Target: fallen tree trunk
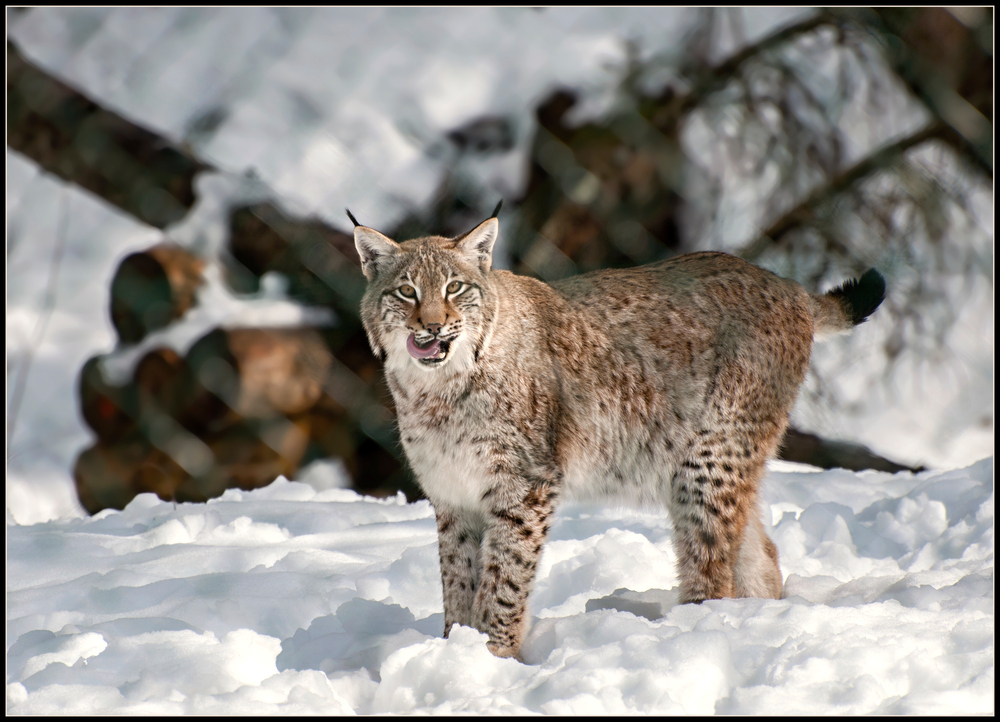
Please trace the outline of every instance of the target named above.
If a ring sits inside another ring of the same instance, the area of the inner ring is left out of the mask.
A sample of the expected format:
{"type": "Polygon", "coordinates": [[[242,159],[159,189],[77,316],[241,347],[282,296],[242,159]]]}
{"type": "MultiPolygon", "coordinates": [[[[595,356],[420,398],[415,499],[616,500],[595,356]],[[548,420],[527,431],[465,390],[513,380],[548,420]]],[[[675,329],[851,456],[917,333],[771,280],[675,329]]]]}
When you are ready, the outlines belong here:
{"type": "Polygon", "coordinates": [[[57,80],[27,60],[9,39],[7,45],[7,145],[30,158],[47,171],[81,186],[146,223],[161,229],[182,218],[194,204],[193,182],[196,173],[212,168],[160,136],[102,107],[68,85],[57,80]]]}
{"type": "Polygon", "coordinates": [[[841,468],[857,471],[871,469],[893,473],[904,471],[921,472],[925,467],[910,467],[893,462],[876,454],[863,445],[847,442],[824,439],[813,434],[789,428],[778,452],[778,459],[807,464],[823,468],[841,468]]]}

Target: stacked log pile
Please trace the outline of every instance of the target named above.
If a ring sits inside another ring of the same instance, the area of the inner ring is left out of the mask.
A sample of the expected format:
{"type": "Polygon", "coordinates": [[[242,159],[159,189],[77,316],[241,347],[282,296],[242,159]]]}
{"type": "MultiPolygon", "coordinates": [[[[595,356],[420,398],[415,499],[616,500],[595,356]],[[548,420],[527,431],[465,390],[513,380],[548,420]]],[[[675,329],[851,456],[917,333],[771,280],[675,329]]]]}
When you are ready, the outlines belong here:
{"type": "MultiPolygon", "coordinates": [[[[421,495],[403,468],[391,424],[390,399],[355,313],[364,286],[351,237],[313,221],[299,222],[284,216],[274,207],[266,204],[233,210],[226,273],[234,289],[252,293],[264,273],[276,271],[287,277],[289,295],[307,304],[331,306],[339,312],[337,325],[329,328],[216,328],[199,339],[183,356],[167,346],[152,348],[141,357],[127,382],[118,386],[105,380],[101,355],[90,359],[79,372],[78,393],[82,416],[98,439],[77,458],[74,475],[80,500],[91,514],[105,508],[123,508],[137,493],[152,492],[168,501],[204,501],[232,488],[251,489],[265,486],[280,475],[292,478],[308,462],[320,458],[342,458],[357,490],[384,495],[387,477],[414,498],[421,495]]],[[[110,314],[122,348],[138,343],[153,331],[177,321],[196,303],[195,292],[202,282],[203,261],[174,244],[163,243],[123,259],[111,283],[110,314]]]]}
{"type": "Polygon", "coordinates": [[[96,443],[80,455],[74,472],[82,504],[91,512],[107,507],[122,508],[136,493],[153,492],[170,501],[205,501],[232,487],[251,489],[266,485],[279,475],[293,476],[307,458],[350,455],[350,441],[343,438],[343,409],[323,391],[332,356],[317,329],[250,328],[229,330],[215,329],[198,340],[183,358],[170,348],[156,348],[143,355],[128,383],[119,387],[105,382],[97,356],[81,369],[79,391],[84,418],[98,437],[96,443]]]}

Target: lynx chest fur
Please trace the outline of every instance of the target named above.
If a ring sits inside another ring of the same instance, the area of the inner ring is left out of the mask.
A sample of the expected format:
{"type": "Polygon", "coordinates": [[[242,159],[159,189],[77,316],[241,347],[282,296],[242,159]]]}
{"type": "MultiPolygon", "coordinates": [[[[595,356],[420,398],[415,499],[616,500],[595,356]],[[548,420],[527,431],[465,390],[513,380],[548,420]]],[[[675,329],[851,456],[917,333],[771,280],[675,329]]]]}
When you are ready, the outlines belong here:
{"type": "Polygon", "coordinates": [[[697,253],[634,269],[599,271],[551,285],[491,268],[491,252],[500,227],[494,216],[459,238],[430,237],[397,243],[370,228],[356,226],[355,239],[369,285],[362,301],[362,319],[374,352],[383,359],[407,458],[436,512],[445,610],[445,636],[456,622],[487,632],[491,651],[501,656],[517,656],[527,626],[526,603],[555,506],[561,498],[609,498],[663,506],[671,515],[684,601],[731,596],[780,597],[782,586],[776,551],[760,521],[756,491],[767,459],[776,450],[807,368],[815,332],[847,330],[868,316],[882,300],[885,284],[875,270],[821,297],[735,257],[719,253],[697,253]]]}

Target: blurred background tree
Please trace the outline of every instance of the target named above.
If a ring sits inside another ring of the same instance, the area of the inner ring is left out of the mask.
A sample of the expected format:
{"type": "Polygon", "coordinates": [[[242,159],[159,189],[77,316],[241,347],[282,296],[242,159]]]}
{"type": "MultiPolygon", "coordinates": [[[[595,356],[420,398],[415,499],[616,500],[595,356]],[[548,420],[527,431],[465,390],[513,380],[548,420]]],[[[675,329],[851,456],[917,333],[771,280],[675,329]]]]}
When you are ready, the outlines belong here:
{"type": "MultiPolygon", "coordinates": [[[[910,451],[886,459],[858,444],[811,434],[831,428],[830,418],[875,402],[870,386],[956,351],[948,338],[970,296],[992,288],[992,8],[831,9],[808,12],[749,40],[745,10],[697,9],[679,45],[653,55],[629,43],[613,100],[595,114],[580,87],[553,87],[533,102],[530,128],[503,112],[475,117],[439,134],[412,128],[412,142],[445,169],[436,189],[381,230],[394,238],[461,233],[487,215],[500,194],[493,171],[522,144],[526,146],[524,184],[506,199],[496,264],[549,281],[600,268],[630,266],[707,248],[734,253],[819,291],[875,265],[889,277],[890,295],[874,324],[882,350],[862,385],[842,383],[842,371],[873,351],[848,338],[816,357],[783,452],[784,458],[828,466],[896,470],[924,462],[910,451]]],[[[223,248],[160,245],[122,260],[109,292],[120,354],[156,330],[181,322],[194,301],[207,254],[223,263],[225,283],[234,294],[260,294],[262,278],[282,277],[286,296],[306,305],[333,308],[337,321],[332,327],[288,334],[261,328],[256,337],[215,330],[182,355],[167,347],[148,351],[125,383],[107,383],[96,357],[80,370],[79,403],[99,441],[77,459],[76,482],[88,511],[121,506],[140,490],[183,501],[205,499],[232,485],[250,488],[268,483],[279,473],[293,476],[314,458],[340,457],[360,492],[420,497],[402,458],[381,370],[370,354],[356,312],[363,284],[348,227],[323,214],[311,216],[263,178],[255,200],[230,204],[223,248]],[[266,390],[279,381],[287,388],[308,389],[293,402],[266,390]]],[[[177,140],[140,126],[26,59],[8,38],[8,147],[150,225],[169,230],[191,217],[198,174],[218,172],[202,151],[228,115],[221,106],[200,114],[177,140]]],[[[9,424],[16,420],[17,403],[9,402],[9,424]]]]}

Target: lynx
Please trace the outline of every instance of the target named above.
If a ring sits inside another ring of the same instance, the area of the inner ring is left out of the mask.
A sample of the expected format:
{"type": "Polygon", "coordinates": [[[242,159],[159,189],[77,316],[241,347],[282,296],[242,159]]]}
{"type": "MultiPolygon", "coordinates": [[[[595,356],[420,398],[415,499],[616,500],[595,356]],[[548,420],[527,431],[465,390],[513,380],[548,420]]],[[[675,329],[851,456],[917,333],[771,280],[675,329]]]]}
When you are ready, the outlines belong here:
{"type": "Polygon", "coordinates": [[[528,597],[557,502],[567,497],[665,505],[671,517],[684,603],[726,597],[780,597],[783,589],[777,551],[761,523],[757,491],[768,458],[776,451],[807,368],[814,334],[844,331],[865,320],[884,299],[885,281],[874,269],[824,295],[811,295],[799,285],[725,253],[699,252],[631,269],[597,271],[550,284],[491,267],[492,250],[499,233],[498,207],[493,216],[459,238],[425,237],[399,243],[355,221],[354,238],[368,284],[360,308],[371,349],[381,359],[395,404],[404,452],[437,517],[446,637],[454,624],[472,626],[488,635],[490,652],[502,657],[518,656],[526,630],[528,597]]]}

